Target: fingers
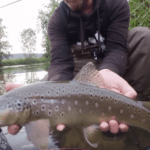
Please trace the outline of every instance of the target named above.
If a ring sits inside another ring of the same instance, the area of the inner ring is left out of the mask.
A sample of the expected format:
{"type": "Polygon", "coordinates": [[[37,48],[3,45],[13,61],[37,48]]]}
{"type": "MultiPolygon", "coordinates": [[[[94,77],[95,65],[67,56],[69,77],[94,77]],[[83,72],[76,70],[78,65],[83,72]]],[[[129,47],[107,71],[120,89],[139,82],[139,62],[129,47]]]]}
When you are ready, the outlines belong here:
{"type": "Polygon", "coordinates": [[[13,89],[23,86],[22,84],[17,84],[11,83],[7,83],[5,86],[5,88],[7,92],[13,89]]]}
{"type": "Polygon", "coordinates": [[[123,81],[119,82],[119,87],[118,87],[122,93],[124,95],[128,97],[133,99],[136,98],[137,94],[135,90],[128,84],[129,83],[124,80],[124,79],[120,79],[123,81]]]}
{"type": "Polygon", "coordinates": [[[13,135],[17,134],[20,130],[22,128],[18,125],[12,125],[8,127],[8,132],[13,135]]]}
{"type": "Polygon", "coordinates": [[[129,129],[128,125],[124,124],[120,124],[119,127],[120,131],[123,132],[127,132],[129,129]]]}
{"type": "Polygon", "coordinates": [[[119,132],[119,126],[117,121],[115,120],[111,120],[109,121],[110,131],[111,133],[115,133],[114,134],[119,132]]]}
{"type": "Polygon", "coordinates": [[[104,132],[107,132],[109,129],[109,124],[106,122],[102,122],[100,125],[100,130],[104,132]]]}
{"type": "Polygon", "coordinates": [[[100,129],[101,131],[106,132],[110,130],[110,132],[115,134],[119,132],[119,130],[122,132],[127,132],[129,128],[127,125],[122,123],[123,124],[118,125],[118,122],[115,120],[110,120],[109,123],[105,122],[102,122],[100,125],[100,129]]]}
{"type": "Polygon", "coordinates": [[[63,131],[65,129],[65,125],[61,124],[57,125],[56,129],[59,131],[63,131]]]}
{"type": "Polygon", "coordinates": [[[130,90],[132,91],[126,91],[126,93],[124,93],[124,95],[132,99],[135,99],[137,96],[137,94],[135,90],[130,90]]]}

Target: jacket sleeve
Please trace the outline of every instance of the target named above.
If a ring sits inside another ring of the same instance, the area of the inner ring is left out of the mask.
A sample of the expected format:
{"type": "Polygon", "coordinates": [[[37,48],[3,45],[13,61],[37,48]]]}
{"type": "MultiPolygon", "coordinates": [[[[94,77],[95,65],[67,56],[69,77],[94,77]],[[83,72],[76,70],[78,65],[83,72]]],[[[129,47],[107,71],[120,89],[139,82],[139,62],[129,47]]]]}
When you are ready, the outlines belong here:
{"type": "Polygon", "coordinates": [[[60,81],[71,80],[73,79],[73,75],[74,65],[73,55],[70,49],[69,44],[67,37],[67,33],[66,29],[63,25],[63,23],[60,12],[60,8],[58,7],[55,11],[51,17],[49,21],[48,28],[48,34],[50,42],[51,48],[50,52],[51,56],[51,63],[48,72],[48,80],[55,81],[60,81]]]}
{"type": "Polygon", "coordinates": [[[110,16],[108,23],[109,24],[107,29],[106,42],[106,55],[101,64],[99,68],[99,70],[104,69],[109,69],[116,73],[120,75],[123,75],[126,69],[127,63],[128,51],[127,42],[127,38],[129,23],[130,14],[129,7],[127,0],[106,0],[106,5],[108,8],[108,16],[110,16]]]}

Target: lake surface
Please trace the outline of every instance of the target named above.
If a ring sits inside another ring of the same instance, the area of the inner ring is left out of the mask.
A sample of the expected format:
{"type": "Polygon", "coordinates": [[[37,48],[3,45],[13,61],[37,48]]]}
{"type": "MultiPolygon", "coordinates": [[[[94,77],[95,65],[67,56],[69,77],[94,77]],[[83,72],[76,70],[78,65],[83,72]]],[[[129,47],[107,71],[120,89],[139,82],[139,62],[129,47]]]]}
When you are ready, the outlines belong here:
{"type": "Polygon", "coordinates": [[[16,66],[8,68],[8,67],[0,69],[0,94],[2,94],[6,91],[4,91],[4,86],[5,84],[10,82],[11,83],[27,85],[28,84],[37,82],[41,80],[47,73],[46,69],[45,64],[37,64],[39,65],[34,65],[20,66],[16,66]]]}

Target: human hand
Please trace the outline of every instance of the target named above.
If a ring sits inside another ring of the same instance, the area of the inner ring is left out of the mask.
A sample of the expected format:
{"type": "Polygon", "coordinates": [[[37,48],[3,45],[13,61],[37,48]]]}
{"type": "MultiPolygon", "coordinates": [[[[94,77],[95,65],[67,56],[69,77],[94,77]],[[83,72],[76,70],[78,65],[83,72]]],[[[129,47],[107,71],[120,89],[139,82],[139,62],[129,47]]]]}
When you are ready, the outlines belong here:
{"type": "MultiPolygon", "coordinates": [[[[18,125],[12,125],[8,127],[8,132],[13,135],[17,134],[20,130],[22,128],[18,125]]],[[[7,83],[5,86],[6,92],[7,92],[14,89],[22,86],[21,84],[7,83]]]]}
{"type": "MultiPolygon", "coordinates": [[[[124,95],[128,97],[133,99],[136,98],[137,94],[136,92],[125,80],[115,73],[108,69],[102,69],[104,70],[100,70],[99,72],[103,80],[102,87],[103,88],[109,89],[110,90],[124,95]]],[[[102,122],[100,125],[100,129],[104,132],[108,131],[109,129],[111,133],[118,133],[120,129],[121,132],[127,132],[129,128],[126,124],[120,123],[122,124],[117,124],[119,123],[115,120],[110,120],[109,123],[105,122],[102,122]]]]}

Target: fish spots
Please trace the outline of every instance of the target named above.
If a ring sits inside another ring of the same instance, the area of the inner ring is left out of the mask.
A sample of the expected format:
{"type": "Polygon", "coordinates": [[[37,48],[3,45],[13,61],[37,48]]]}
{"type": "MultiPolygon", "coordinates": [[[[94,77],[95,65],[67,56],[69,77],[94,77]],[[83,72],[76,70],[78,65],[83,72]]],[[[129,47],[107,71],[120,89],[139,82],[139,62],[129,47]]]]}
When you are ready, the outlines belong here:
{"type": "Polygon", "coordinates": [[[59,106],[56,106],[55,108],[55,112],[58,112],[59,110],[59,106]]]}
{"type": "Polygon", "coordinates": [[[71,95],[69,91],[67,93],[67,97],[71,97],[69,96],[71,95]]]}
{"type": "Polygon", "coordinates": [[[42,94],[41,96],[41,100],[44,100],[44,96],[42,94]]]}
{"type": "Polygon", "coordinates": [[[16,105],[19,107],[22,105],[19,103],[16,105]]]}
{"type": "Polygon", "coordinates": [[[79,109],[79,113],[81,114],[82,113],[82,109],[79,109]]]}
{"type": "Polygon", "coordinates": [[[95,103],[95,107],[97,108],[99,106],[98,103],[95,103]]]}
{"type": "Polygon", "coordinates": [[[46,105],[41,105],[41,110],[44,111],[46,110],[46,105]]]}
{"type": "Polygon", "coordinates": [[[95,94],[95,98],[98,98],[98,96],[99,95],[95,94]]]}
{"type": "Polygon", "coordinates": [[[135,116],[132,114],[130,116],[131,119],[134,119],[135,116]]]}
{"type": "Polygon", "coordinates": [[[120,114],[124,114],[122,113],[124,112],[122,108],[120,111],[120,114]]]}
{"type": "Polygon", "coordinates": [[[140,110],[139,108],[138,113],[141,114],[142,112],[141,108],[140,110]]]}
{"type": "Polygon", "coordinates": [[[60,101],[62,102],[60,103],[65,104],[65,100],[64,99],[60,101]]]}
{"type": "Polygon", "coordinates": [[[39,116],[39,110],[36,110],[36,116],[39,116]]]}
{"type": "Polygon", "coordinates": [[[29,92],[28,95],[29,96],[33,95],[29,92]]]}
{"type": "Polygon", "coordinates": [[[117,104],[118,102],[119,101],[115,99],[114,102],[114,104],[117,104]]]}
{"type": "Polygon", "coordinates": [[[32,105],[36,105],[37,104],[37,100],[35,98],[32,103],[34,104],[32,105]]]}
{"type": "Polygon", "coordinates": [[[89,101],[86,101],[86,105],[89,105],[89,101]]]}
{"type": "Polygon", "coordinates": [[[81,97],[81,93],[79,91],[78,96],[79,97],[81,97]]]}
{"type": "Polygon", "coordinates": [[[104,101],[104,97],[100,97],[100,100],[103,101],[104,101]]]}
{"type": "Polygon", "coordinates": [[[146,119],[144,119],[143,118],[142,123],[146,123],[146,119]]]}
{"type": "Polygon", "coordinates": [[[105,96],[105,99],[108,100],[108,96],[105,96]]]}
{"type": "Polygon", "coordinates": [[[59,115],[62,117],[66,114],[63,112],[59,115]]]}
{"type": "Polygon", "coordinates": [[[55,94],[57,96],[59,96],[59,92],[57,90],[55,94]]]}
{"type": "Polygon", "coordinates": [[[93,98],[93,94],[90,94],[90,98],[92,99],[93,98]]]}
{"type": "Polygon", "coordinates": [[[147,116],[150,117],[150,113],[148,111],[147,116]]]}
{"type": "Polygon", "coordinates": [[[74,103],[75,103],[76,106],[78,103],[78,101],[76,99],[74,103]]]}
{"type": "Polygon", "coordinates": [[[108,110],[111,111],[112,109],[111,105],[110,107],[109,105],[108,110]]]}
{"type": "Polygon", "coordinates": [[[51,93],[49,89],[47,92],[47,95],[51,95],[49,94],[51,93]]]}
{"type": "Polygon", "coordinates": [[[52,110],[50,108],[48,111],[48,115],[49,117],[52,116],[52,110]]]}
{"type": "Polygon", "coordinates": [[[38,94],[35,90],[34,94],[37,95],[38,94]]]}
{"type": "Polygon", "coordinates": [[[130,104],[127,104],[127,108],[130,108],[130,104]]]}
{"type": "Polygon", "coordinates": [[[71,106],[68,106],[68,111],[71,111],[71,106]]]}
{"type": "Polygon", "coordinates": [[[62,91],[63,95],[65,92],[64,88],[62,91]]]}

